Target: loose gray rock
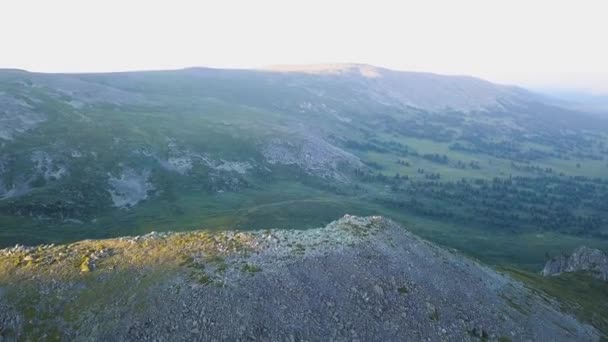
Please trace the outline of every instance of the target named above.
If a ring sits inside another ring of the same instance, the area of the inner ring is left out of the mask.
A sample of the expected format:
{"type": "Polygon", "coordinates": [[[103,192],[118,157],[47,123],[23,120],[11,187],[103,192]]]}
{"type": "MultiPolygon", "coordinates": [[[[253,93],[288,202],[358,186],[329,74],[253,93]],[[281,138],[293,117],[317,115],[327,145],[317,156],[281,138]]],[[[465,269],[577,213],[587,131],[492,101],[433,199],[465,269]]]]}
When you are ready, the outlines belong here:
{"type": "Polygon", "coordinates": [[[380,217],[357,217],[348,215],[322,228],[305,231],[285,230],[210,233],[202,232],[151,234],[135,238],[86,241],[39,250],[20,247],[0,251],[0,264],[10,268],[25,253],[36,253],[38,264],[29,266],[19,263],[7,272],[0,274],[0,287],[5,289],[0,301],[0,333],[10,340],[45,340],[50,330],[53,338],[81,341],[249,341],[471,341],[490,340],[535,341],[597,341],[600,335],[594,328],[559,310],[558,303],[531,290],[522,284],[477,262],[418,238],[393,221],[380,217]],[[86,272],[80,272],[78,263],[93,262],[97,265],[86,272]]]}

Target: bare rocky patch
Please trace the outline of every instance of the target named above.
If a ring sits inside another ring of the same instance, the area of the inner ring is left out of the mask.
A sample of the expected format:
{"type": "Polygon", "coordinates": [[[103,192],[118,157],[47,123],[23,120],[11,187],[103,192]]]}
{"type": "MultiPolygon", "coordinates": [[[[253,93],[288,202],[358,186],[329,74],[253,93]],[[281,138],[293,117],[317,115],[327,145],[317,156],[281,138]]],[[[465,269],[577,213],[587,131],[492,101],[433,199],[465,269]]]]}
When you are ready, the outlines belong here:
{"type": "Polygon", "coordinates": [[[0,91],[0,140],[12,140],[18,135],[32,129],[42,122],[46,121],[46,116],[38,111],[30,104],[24,100],[6,92],[0,91]]]}
{"type": "Polygon", "coordinates": [[[61,163],[59,163],[51,157],[48,153],[41,151],[35,151],[32,155],[31,159],[34,163],[36,172],[40,174],[46,180],[57,180],[66,175],[67,173],[67,167],[61,163]]]}
{"type": "Polygon", "coordinates": [[[114,206],[121,208],[125,208],[133,206],[142,201],[148,198],[148,192],[155,189],[154,185],[150,182],[150,171],[147,170],[139,171],[129,168],[125,168],[119,176],[110,176],[108,181],[111,189],[109,190],[114,206]]]}
{"type": "Polygon", "coordinates": [[[270,164],[292,165],[296,165],[303,169],[306,173],[320,177],[346,181],[346,177],[339,170],[341,166],[362,166],[361,161],[355,156],[329,143],[320,137],[310,136],[297,136],[289,139],[278,137],[271,138],[262,146],[262,154],[270,164]]]}

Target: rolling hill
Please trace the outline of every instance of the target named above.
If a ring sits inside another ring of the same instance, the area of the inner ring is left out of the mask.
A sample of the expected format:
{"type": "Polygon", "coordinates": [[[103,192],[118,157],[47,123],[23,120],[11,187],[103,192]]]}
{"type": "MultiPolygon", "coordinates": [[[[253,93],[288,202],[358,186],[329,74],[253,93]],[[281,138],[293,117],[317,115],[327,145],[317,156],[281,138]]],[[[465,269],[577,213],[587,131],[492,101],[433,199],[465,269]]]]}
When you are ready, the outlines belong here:
{"type": "Polygon", "coordinates": [[[494,84],[470,77],[394,71],[367,65],[342,64],[299,67],[282,66],[259,70],[232,70],[193,68],[181,70],[91,74],[45,74],[14,70],[0,70],[0,247],[18,244],[61,243],[90,238],[105,238],[171,230],[292,227],[302,229],[323,225],[347,213],[363,215],[381,214],[408,225],[413,231],[435,242],[456,248],[492,264],[514,264],[532,269],[542,266],[546,255],[568,251],[583,243],[605,249],[608,245],[608,165],[608,120],[563,107],[521,88],[494,84]]]}

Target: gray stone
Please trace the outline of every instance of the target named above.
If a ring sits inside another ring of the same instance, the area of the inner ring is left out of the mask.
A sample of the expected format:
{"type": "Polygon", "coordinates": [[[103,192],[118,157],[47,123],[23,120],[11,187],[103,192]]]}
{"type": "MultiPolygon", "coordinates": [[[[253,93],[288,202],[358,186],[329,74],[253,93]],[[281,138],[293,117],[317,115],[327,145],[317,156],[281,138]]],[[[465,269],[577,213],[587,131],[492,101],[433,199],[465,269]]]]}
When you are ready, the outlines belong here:
{"type": "Polygon", "coordinates": [[[567,256],[563,255],[552,259],[547,262],[541,273],[544,276],[555,276],[564,273],[585,271],[597,278],[604,281],[608,281],[608,255],[604,252],[600,250],[583,246],[576,248],[571,255],[567,256]]]}
{"type": "Polygon", "coordinates": [[[382,287],[378,286],[380,285],[375,284],[373,288],[375,293],[379,295],[380,296],[384,296],[384,292],[382,288],[382,287]]]}

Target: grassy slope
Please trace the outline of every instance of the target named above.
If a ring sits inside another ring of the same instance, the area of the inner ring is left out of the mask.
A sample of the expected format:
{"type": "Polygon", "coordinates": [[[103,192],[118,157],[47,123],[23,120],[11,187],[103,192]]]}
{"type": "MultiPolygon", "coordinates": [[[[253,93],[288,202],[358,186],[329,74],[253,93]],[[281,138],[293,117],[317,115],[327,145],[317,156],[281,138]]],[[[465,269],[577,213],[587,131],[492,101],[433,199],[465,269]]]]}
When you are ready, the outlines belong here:
{"type": "Polygon", "coordinates": [[[592,278],[588,275],[581,273],[564,274],[559,276],[545,278],[536,273],[528,272],[512,267],[506,267],[502,269],[513,277],[529,285],[541,293],[559,299],[562,310],[573,313],[582,321],[590,323],[603,333],[603,340],[608,340],[608,286],[603,282],[592,278]]]}

